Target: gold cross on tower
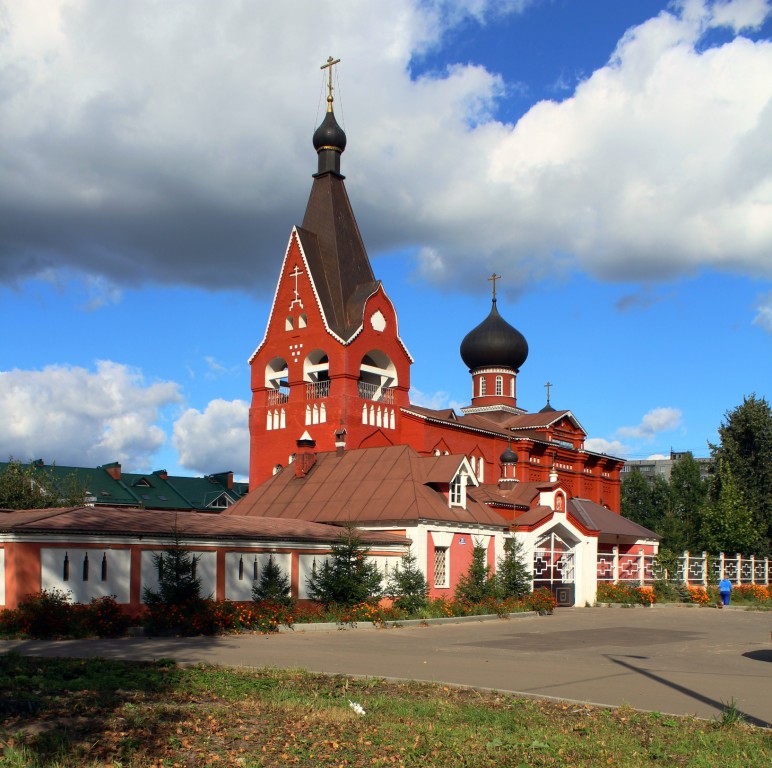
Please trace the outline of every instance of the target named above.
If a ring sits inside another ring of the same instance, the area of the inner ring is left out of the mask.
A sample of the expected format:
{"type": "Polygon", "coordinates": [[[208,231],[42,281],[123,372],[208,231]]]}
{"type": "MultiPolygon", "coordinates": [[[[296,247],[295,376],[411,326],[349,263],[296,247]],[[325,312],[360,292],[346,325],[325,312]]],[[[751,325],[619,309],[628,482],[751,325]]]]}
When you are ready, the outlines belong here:
{"type": "Polygon", "coordinates": [[[328,69],[328,94],[327,98],[328,106],[328,112],[332,111],[333,96],[332,73],[332,69],[335,64],[340,63],[340,59],[335,59],[331,56],[329,56],[325,65],[320,66],[322,70],[326,68],[328,69]]]}
{"type": "Polygon", "coordinates": [[[492,291],[492,297],[495,302],[496,298],[496,281],[502,278],[494,272],[487,280],[491,281],[493,286],[492,291]]]}

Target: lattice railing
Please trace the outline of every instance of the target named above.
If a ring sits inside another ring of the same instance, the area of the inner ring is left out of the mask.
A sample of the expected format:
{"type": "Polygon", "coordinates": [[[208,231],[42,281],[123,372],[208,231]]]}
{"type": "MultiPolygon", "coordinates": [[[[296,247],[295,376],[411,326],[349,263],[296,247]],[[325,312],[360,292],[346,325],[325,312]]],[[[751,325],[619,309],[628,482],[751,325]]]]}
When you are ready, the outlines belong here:
{"type": "Polygon", "coordinates": [[[609,552],[599,552],[597,556],[597,581],[609,583],[623,582],[641,584],[649,584],[656,580],[665,579],[680,583],[706,586],[710,583],[715,583],[722,578],[726,578],[735,584],[753,584],[769,586],[772,578],[772,561],[768,558],[740,555],[728,556],[723,553],[713,556],[706,553],[693,554],[686,551],[677,558],[675,570],[670,572],[660,563],[656,555],[625,553],[621,553],[616,550],[609,552]]]}

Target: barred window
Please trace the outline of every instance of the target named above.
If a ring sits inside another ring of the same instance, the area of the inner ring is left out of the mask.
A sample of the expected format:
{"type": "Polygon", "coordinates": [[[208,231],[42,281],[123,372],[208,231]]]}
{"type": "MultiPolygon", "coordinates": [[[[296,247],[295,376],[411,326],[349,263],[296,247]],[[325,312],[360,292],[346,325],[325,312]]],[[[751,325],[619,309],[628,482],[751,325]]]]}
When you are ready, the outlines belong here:
{"type": "Polygon", "coordinates": [[[448,569],[447,567],[448,547],[434,547],[434,587],[448,587],[448,569]]]}

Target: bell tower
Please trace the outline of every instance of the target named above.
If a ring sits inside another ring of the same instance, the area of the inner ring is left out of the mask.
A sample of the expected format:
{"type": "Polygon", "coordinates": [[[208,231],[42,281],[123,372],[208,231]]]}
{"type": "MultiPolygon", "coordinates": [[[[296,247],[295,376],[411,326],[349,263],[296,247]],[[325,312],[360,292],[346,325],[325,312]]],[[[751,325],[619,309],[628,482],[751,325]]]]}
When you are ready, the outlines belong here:
{"type": "Polygon", "coordinates": [[[297,441],[304,433],[314,440],[319,451],[335,450],[337,432],[346,431],[346,448],[400,443],[401,407],[408,405],[411,357],[399,336],[396,312],[380,281],[375,279],[341,174],[341,157],[348,139],[334,116],[332,71],[339,61],[330,57],[321,69],[327,71],[327,113],[312,137],[318,161],[302,225],[293,228],[283,260],[265,335],[250,359],[252,399],[250,410],[250,484],[252,488],[294,461],[297,441]]]}

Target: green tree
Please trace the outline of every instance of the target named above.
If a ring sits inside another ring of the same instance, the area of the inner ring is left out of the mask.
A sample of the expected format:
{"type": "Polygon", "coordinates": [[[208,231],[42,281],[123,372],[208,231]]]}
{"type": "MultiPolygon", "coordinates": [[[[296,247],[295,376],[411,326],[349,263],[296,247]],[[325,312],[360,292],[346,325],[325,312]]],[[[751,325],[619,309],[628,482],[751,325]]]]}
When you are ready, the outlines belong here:
{"type": "Polygon", "coordinates": [[[174,534],[174,544],[162,552],[153,554],[153,562],[158,574],[158,590],[151,590],[148,586],[143,589],[143,600],[148,606],[167,605],[185,605],[201,600],[201,581],[197,574],[197,567],[200,557],[193,554],[181,546],[179,533],[175,525],[174,534]]]}
{"type": "Polygon", "coordinates": [[[75,473],[58,479],[49,469],[31,462],[26,465],[11,457],[4,469],[0,469],[0,508],[15,509],[37,509],[64,506],[74,506],[83,504],[88,490],[79,482],[75,473]]]}
{"type": "Polygon", "coordinates": [[[386,591],[386,595],[393,600],[395,606],[410,614],[416,613],[426,605],[429,588],[425,576],[419,567],[415,556],[409,548],[402,557],[400,562],[394,569],[389,577],[386,591]]]}
{"type": "Polygon", "coordinates": [[[664,518],[660,533],[664,536],[663,546],[677,551],[699,549],[701,544],[700,528],[708,491],[707,483],[701,478],[700,467],[691,454],[687,453],[673,464],[669,484],[669,509],[664,518]]]}
{"type": "MultiPolygon", "coordinates": [[[[710,444],[711,453],[717,466],[720,460],[730,472],[747,502],[756,528],[759,533],[758,552],[767,553],[772,547],[772,409],[765,398],[757,398],[755,394],[743,398],[743,403],[725,414],[724,419],[718,430],[720,441],[718,445],[710,444]]],[[[712,490],[713,501],[717,500],[721,492],[720,483],[715,483],[712,490]]]]}
{"type": "Polygon", "coordinates": [[[314,566],[311,574],[307,579],[308,592],[312,600],[324,604],[353,605],[378,598],[382,595],[381,574],[376,563],[367,557],[369,550],[363,544],[354,526],[347,526],[338,539],[332,543],[330,556],[318,567],[314,566]]]}
{"type": "Polygon", "coordinates": [[[718,497],[708,504],[703,516],[702,526],[703,544],[705,549],[715,554],[720,552],[733,553],[746,553],[754,551],[758,544],[759,534],[754,524],[753,515],[742,490],[733,477],[730,470],[722,460],[718,468],[717,477],[718,497]]]}
{"type": "Polygon", "coordinates": [[[664,515],[664,510],[657,509],[649,481],[638,468],[634,467],[631,471],[625,473],[621,488],[621,515],[651,530],[656,531],[664,515]]]}
{"type": "Polygon", "coordinates": [[[487,563],[487,549],[479,541],[475,540],[472,555],[472,559],[468,571],[461,576],[455,590],[455,599],[473,603],[480,602],[487,598],[494,597],[496,592],[496,582],[487,563]]]}
{"type": "Polygon", "coordinates": [[[495,577],[496,589],[498,595],[504,598],[511,597],[517,597],[531,591],[532,581],[530,572],[525,561],[522,542],[513,536],[505,540],[503,556],[498,559],[495,577]]]}
{"type": "Polygon", "coordinates": [[[55,497],[50,490],[50,478],[37,470],[31,465],[24,465],[19,461],[11,457],[7,465],[0,473],[0,507],[8,509],[37,509],[49,507],[55,502],[55,497]]]}
{"type": "Polygon", "coordinates": [[[288,606],[292,604],[290,579],[282,570],[279,564],[274,561],[271,554],[265,566],[261,571],[258,581],[252,586],[252,593],[254,601],[269,601],[288,606]]]}

